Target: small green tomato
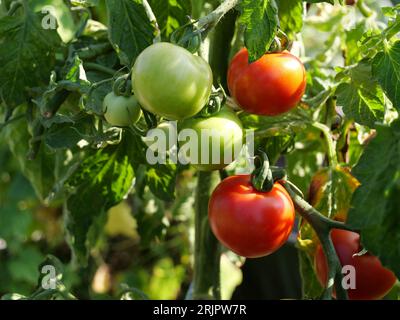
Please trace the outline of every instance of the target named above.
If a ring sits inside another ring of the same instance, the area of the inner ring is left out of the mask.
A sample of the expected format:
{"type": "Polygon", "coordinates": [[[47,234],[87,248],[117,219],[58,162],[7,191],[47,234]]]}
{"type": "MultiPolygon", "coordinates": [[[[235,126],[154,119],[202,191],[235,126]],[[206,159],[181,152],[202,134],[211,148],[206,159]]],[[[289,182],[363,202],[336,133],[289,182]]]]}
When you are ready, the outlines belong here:
{"type": "Polygon", "coordinates": [[[103,108],[104,116],[107,122],[112,125],[121,127],[128,126],[135,124],[140,118],[142,113],[139,104],[137,100],[133,95],[128,97],[122,96],[118,96],[113,92],[109,92],[106,96],[103,101],[103,108]]]}

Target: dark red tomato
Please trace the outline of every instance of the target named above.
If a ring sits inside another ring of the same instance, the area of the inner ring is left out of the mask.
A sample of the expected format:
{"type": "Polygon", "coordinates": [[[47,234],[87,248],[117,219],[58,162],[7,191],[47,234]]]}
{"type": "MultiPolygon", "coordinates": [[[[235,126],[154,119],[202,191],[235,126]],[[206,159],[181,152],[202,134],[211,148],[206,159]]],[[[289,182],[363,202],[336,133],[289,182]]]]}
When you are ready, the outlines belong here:
{"type": "Polygon", "coordinates": [[[244,48],[235,55],[230,64],[228,71],[228,86],[231,94],[243,110],[249,113],[255,114],[272,116],[284,113],[295,107],[300,101],[305,91],[306,85],[306,74],[304,66],[298,58],[286,51],[279,53],[270,53],[266,54],[256,61],[250,64],[248,62],[248,50],[244,48]]]}
{"type": "Polygon", "coordinates": [[[265,256],[271,254],[283,245],[289,237],[293,226],[295,215],[294,205],[290,197],[286,191],[279,183],[275,183],[271,192],[259,192],[252,186],[250,175],[237,175],[226,178],[222,181],[213,192],[209,204],[209,219],[212,230],[221,243],[231,250],[239,255],[250,258],[265,256]]]}
{"type": "MultiPolygon", "coordinates": [[[[368,300],[381,299],[389,292],[396,282],[396,278],[392,271],[382,266],[378,258],[368,253],[360,256],[353,256],[362,250],[360,243],[360,237],[357,233],[344,230],[333,229],[331,233],[332,240],[342,266],[347,265],[352,265],[355,269],[356,289],[348,289],[349,300],[368,300]]],[[[325,285],[327,277],[327,263],[321,246],[319,245],[316,252],[315,259],[315,266],[318,278],[321,284],[325,285]]]]}

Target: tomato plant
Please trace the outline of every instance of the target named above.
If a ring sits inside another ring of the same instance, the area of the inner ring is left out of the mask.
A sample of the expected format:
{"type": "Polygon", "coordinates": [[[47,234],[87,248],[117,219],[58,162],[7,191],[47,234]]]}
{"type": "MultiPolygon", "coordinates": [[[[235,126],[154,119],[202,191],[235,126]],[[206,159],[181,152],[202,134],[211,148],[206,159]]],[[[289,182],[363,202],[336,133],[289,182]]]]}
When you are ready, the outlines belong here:
{"type": "Polygon", "coordinates": [[[280,184],[276,183],[271,191],[264,193],[258,191],[252,186],[249,175],[242,175],[238,176],[232,176],[221,182],[212,194],[209,205],[209,217],[212,230],[218,239],[227,247],[239,255],[251,258],[265,256],[272,253],[281,247],[286,241],[290,234],[293,227],[295,214],[293,204],[291,199],[285,190],[280,184]]]}
{"type": "MultiPolygon", "coordinates": [[[[399,243],[400,140],[400,0],[341,0],[79,0],[1,0],[0,7],[0,298],[5,299],[59,300],[122,299],[327,299],[400,299],[400,258],[399,243]],[[352,280],[350,271],[354,269],[356,289],[346,287],[352,280]]],[[[153,311],[156,318],[164,313],[160,306],[153,311]]]]}
{"type": "Polygon", "coordinates": [[[228,71],[228,84],[230,92],[235,99],[244,111],[255,114],[272,116],[284,113],[295,107],[299,102],[305,91],[306,83],[306,74],[305,69],[301,61],[289,52],[273,53],[267,53],[253,63],[249,63],[248,51],[244,48],[235,55],[230,64],[228,71]]]}
{"type": "Polygon", "coordinates": [[[128,97],[122,96],[117,96],[114,92],[110,92],[104,99],[103,104],[104,117],[109,124],[116,126],[128,126],[136,123],[139,119],[141,115],[141,110],[136,98],[133,95],[128,97]]]}
{"type": "MultiPolygon", "coordinates": [[[[362,253],[362,248],[360,244],[360,237],[357,233],[344,230],[333,229],[331,234],[333,243],[341,264],[354,267],[355,288],[348,288],[349,298],[353,300],[365,300],[380,299],[386,295],[394,285],[396,281],[395,275],[389,270],[383,267],[378,258],[368,253],[362,253]]],[[[318,246],[315,255],[315,266],[319,280],[322,284],[326,283],[327,277],[327,266],[326,259],[322,250],[321,246],[318,246]]]]}
{"type": "Polygon", "coordinates": [[[136,60],[132,71],[133,79],[133,90],[139,101],[142,106],[149,111],[171,120],[181,120],[195,115],[205,106],[211,92],[212,78],[212,72],[208,64],[200,57],[193,55],[188,51],[178,46],[168,43],[157,43],[147,48],[140,54],[136,60]]]}

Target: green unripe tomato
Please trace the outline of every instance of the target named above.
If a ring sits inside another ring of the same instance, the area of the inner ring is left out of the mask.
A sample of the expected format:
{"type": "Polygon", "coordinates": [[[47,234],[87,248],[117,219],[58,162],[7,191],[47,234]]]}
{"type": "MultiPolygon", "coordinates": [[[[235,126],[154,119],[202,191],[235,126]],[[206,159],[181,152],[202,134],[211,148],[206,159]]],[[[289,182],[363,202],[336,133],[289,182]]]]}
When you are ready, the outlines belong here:
{"type": "Polygon", "coordinates": [[[162,122],[154,129],[149,130],[147,136],[142,138],[143,141],[152,151],[157,152],[169,151],[176,145],[177,139],[177,130],[172,122],[162,122]],[[161,143],[160,139],[164,139],[161,143]]]}
{"type": "Polygon", "coordinates": [[[106,96],[103,101],[103,110],[106,121],[110,124],[114,126],[121,126],[119,127],[128,126],[134,124],[139,120],[142,112],[141,111],[139,104],[137,100],[133,95],[128,97],[115,95],[114,92],[109,92],[106,96]]]}
{"type": "Polygon", "coordinates": [[[211,69],[207,62],[200,57],[194,55],[185,49],[171,43],[161,42],[152,45],[148,47],[140,54],[135,62],[132,72],[132,83],[133,91],[139,102],[143,108],[153,113],[171,120],[180,120],[194,116],[204,107],[208,100],[211,92],[213,79],[211,69]]]}
{"type": "MultiPolygon", "coordinates": [[[[195,155],[190,152],[186,153],[189,161],[197,170],[205,171],[218,170],[224,168],[236,159],[243,145],[243,130],[241,122],[235,113],[229,109],[224,107],[218,113],[207,118],[193,118],[183,121],[179,127],[179,136],[181,141],[183,129],[193,129],[196,134],[198,143],[195,146],[198,152],[195,155]]],[[[188,148],[193,141],[189,139],[180,144],[180,148],[188,148]]]]}

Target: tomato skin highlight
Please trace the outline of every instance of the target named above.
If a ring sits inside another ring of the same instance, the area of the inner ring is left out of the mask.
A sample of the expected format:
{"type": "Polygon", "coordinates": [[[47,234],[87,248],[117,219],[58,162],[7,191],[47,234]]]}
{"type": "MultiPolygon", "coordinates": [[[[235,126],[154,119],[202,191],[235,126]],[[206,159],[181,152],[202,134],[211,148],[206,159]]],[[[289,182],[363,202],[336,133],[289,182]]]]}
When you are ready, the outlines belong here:
{"type": "Polygon", "coordinates": [[[128,97],[122,96],[118,96],[113,92],[109,92],[105,97],[103,101],[103,107],[104,117],[108,123],[114,126],[120,126],[120,127],[132,125],[136,123],[140,119],[142,112],[138,103],[137,99],[133,95],[128,97]]]}
{"type": "Polygon", "coordinates": [[[185,49],[170,43],[162,42],[151,45],[141,52],[136,60],[132,70],[132,87],[134,92],[142,107],[151,112],[171,120],[182,120],[193,116],[199,112],[206,104],[211,93],[213,78],[211,69],[207,62],[199,56],[195,56],[185,49]]]}
{"type": "Polygon", "coordinates": [[[231,94],[242,109],[249,113],[260,115],[275,116],[287,112],[296,106],[300,101],[305,91],[306,85],[306,72],[303,64],[298,58],[286,51],[279,53],[268,53],[264,55],[256,61],[250,64],[248,62],[248,52],[246,48],[243,48],[235,55],[230,64],[228,71],[228,87],[231,94]]]}
{"type": "Polygon", "coordinates": [[[222,181],[213,192],[209,204],[209,218],[211,229],[219,241],[228,248],[237,254],[249,258],[253,258],[265,256],[274,252],[282,246],[287,240],[292,230],[295,217],[295,211],[293,203],[289,195],[286,191],[279,183],[275,183],[271,192],[262,192],[258,191],[251,185],[251,175],[235,175],[227,178],[222,181]]]}
{"type": "MultiPolygon", "coordinates": [[[[356,274],[356,289],[348,289],[349,300],[374,300],[383,298],[389,292],[396,282],[396,278],[393,272],[383,266],[378,258],[368,253],[361,256],[353,256],[362,250],[360,243],[360,237],[357,233],[345,230],[333,229],[331,233],[332,240],[342,266],[346,265],[350,265],[354,266],[356,274]]],[[[318,279],[324,287],[327,279],[327,262],[323,251],[321,245],[318,245],[315,257],[315,267],[318,279]]]]}

